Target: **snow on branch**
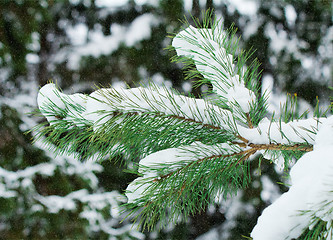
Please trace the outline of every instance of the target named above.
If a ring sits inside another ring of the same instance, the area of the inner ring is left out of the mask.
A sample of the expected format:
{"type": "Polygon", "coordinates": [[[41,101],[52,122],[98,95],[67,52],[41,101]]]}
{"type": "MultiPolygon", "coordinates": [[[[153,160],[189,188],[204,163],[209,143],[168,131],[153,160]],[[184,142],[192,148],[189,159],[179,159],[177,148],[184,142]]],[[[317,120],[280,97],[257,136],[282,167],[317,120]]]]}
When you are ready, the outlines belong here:
{"type": "MultiPolygon", "coordinates": [[[[119,89],[117,90],[112,88],[106,89],[100,89],[91,94],[88,99],[86,112],[84,114],[86,118],[98,125],[102,113],[106,115],[113,113],[125,114],[123,113],[143,114],[147,112],[158,114],[194,122],[200,123],[204,125],[224,129],[229,129],[233,124],[233,119],[232,114],[228,111],[211,104],[204,100],[187,97],[180,95],[172,90],[155,86],[152,84],[147,88],[142,87],[127,89],[119,89]]],[[[104,121],[108,120],[106,117],[104,121]]]]}
{"type": "Polygon", "coordinates": [[[77,125],[87,124],[82,114],[85,110],[86,101],[87,96],[83,94],[79,94],[67,95],[59,91],[53,83],[49,83],[41,88],[39,92],[37,100],[38,106],[42,114],[46,117],[50,124],[52,124],[60,119],[66,121],[71,122],[77,125]]]}
{"type": "MultiPolygon", "coordinates": [[[[306,229],[312,230],[318,222],[323,221],[327,223],[324,228],[321,234],[325,234],[332,232],[333,228],[331,224],[333,219],[332,215],[333,207],[332,182],[333,160],[332,156],[333,142],[333,117],[329,117],[323,124],[318,132],[314,146],[314,151],[308,153],[298,160],[294,167],[292,168],[290,173],[292,185],[287,193],[285,193],[271,205],[264,210],[263,214],[259,217],[258,222],[251,234],[254,240],[260,240],[269,239],[273,240],[288,239],[297,239],[306,229]]],[[[319,239],[332,239],[330,238],[321,238],[319,239]]]]}
{"type": "Polygon", "coordinates": [[[149,155],[146,157],[140,160],[138,172],[143,175],[127,187],[126,195],[129,199],[129,203],[139,199],[147,188],[153,183],[160,182],[175,175],[179,175],[185,168],[189,168],[191,165],[198,164],[204,161],[208,161],[215,158],[225,158],[234,154],[241,149],[237,146],[225,143],[214,145],[206,145],[199,142],[195,142],[190,145],[177,148],[171,148],[159,151],[149,155]],[[140,184],[145,181],[144,185],[140,187],[140,184]]]}
{"type": "Polygon", "coordinates": [[[313,145],[315,136],[317,132],[323,118],[319,119],[314,118],[303,120],[296,120],[292,122],[285,123],[280,121],[274,121],[264,118],[258,125],[256,128],[246,128],[242,126],[238,126],[238,131],[241,136],[246,139],[248,143],[257,144],[279,144],[283,145],[302,144],[313,145]]]}
{"type": "Polygon", "coordinates": [[[139,167],[138,171],[141,176],[130,183],[126,191],[126,195],[128,199],[128,207],[134,211],[136,210],[137,206],[144,206],[137,218],[149,229],[153,228],[157,221],[162,225],[166,224],[166,215],[170,219],[176,220],[180,215],[187,216],[193,211],[201,211],[206,207],[207,201],[211,201],[218,194],[225,196],[234,194],[235,189],[246,186],[248,173],[247,155],[248,151],[241,152],[240,147],[226,143],[211,145],[206,145],[199,142],[196,142],[190,145],[177,148],[170,148],[152,154],[139,161],[139,167]],[[197,196],[194,198],[189,196],[197,196]]]}
{"type": "Polygon", "coordinates": [[[198,99],[187,97],[180,95],[174,91],[169,90],[152,85],[148,88],[141,87],[129,89],[123,89],[105,88],[99,89],[88,96],[80,94],[67,95],[59,91],[53,83],[50,83],[41,88],[38,97],[38,103],[40,111],[48,120],[51,124],[59,120],[70,121],[76,124],[78,121],[82,121],[97,128],[115,115],[122,115],[126,114],[141,115],[148,112],[158,115],[163,115],[191,122],[199,123],[209,128],[226,129],[231,130],[233,126],[233,117],[230,111],[215,106],[202,99],[198,99]]]}
{"type": "Polygon", "coordinates": [[[190,25],[174,37],[172,44],[179,56],[178,60],[190,65],[194,63],[197,68],[187,77],[197,74],[203,77],[197,84],[210,83],[213,87],[212,95],[205,99],[198,99],[180,95],[177,91],[153,85],[128,89],[101,88],[88,95],[77,94],[67,95],[59,91],[54,84],[49,84],[41,88],[38,98],[39,109],[49,121],[50,125],[41,130],[37,138],[45,135],[48,142],[62,153],[77,154],[82,160],[94,155],[101,159],[116,153],[128,154],[132,160],[141,159],[136,166],[138,178],[128,185],[126,194],[128,201],[127,205],[133,212],[141,212],[137,217],[145,227],[153,228],[158,221],[176,220],[202,210],[219,194],[223,196],[235,194],[237,190],[246,186],[250,180],[249,175],[249,163],[256,153],[262,153],[265,158],[274,162],[277,155],[283,156],[285,165],[300,158],[291,173],[293,184],[289,191],[264,212],[252,234],[255,240],[266,239],[280,239],[274,233],[284,236],[298,236],[316,219],[331,221],[324,212],[316,214],[320,201],[314,195],[320,194],[327,203],[326,212],[332,211],[331,201],[324,192],[332,188],[315,190],[318,184],[323,184],[328,178],[329,170],[325,170],[322,176],[317,175],[325,169],[312,166],[318,164],[331,170],[329,150],[332,146],[332,117],[327,120],[320,116],[308,119],[294,117],[294,112],[285,110],[285,117],[265,116],[267,109],[266,96],[259,96],[257,66],[254,62],[249,68],[245,65],[250,55],[239,49],[234,30],[224,31],[219,22],[205,21],[209,25],[196,28],[190,25]]]}
{"type": "Polygon", "coordinates": [[[222,27],[217,27],[219,23],[215,23],[218,24],[211,29],[197,28],[190,26],[176,35],[173,40],[172,45],[176,50],[178,56],[184,56],[193,60],[199,73],[203,75],[203,77],[213,85],[213,89],[215,92],[226,104],[239,118],[244,120],[245,116],[244,113],[249,113],[251,107],[256,101],[255,93],[250,89],[246,87],[245,79],[246,75],[244,70],[241,65],[243,61],[239,60],[237,67],[234,63],[234,56],[236,53],[235,45],[237,40],[235,38],[232,33],[231,35],[224,31],[222,27]]]}
{"type": "Polygon", "coordinates": [[[71,153],[79,152],[84,154],[84,158],[89,157],[95,154],[105,155],[124,151],[141,157],[153,152],[170,147],[175,147],[193,142],[199,139],[204,142],[217,142],[233,136],[236,130],[236,126],[231,112],[214,105],[202,99],[197,99],[183,96],[173,91],[151,85],[146,88],[121,89],[107,88],[99,89],[89,95],[74,94],[68,95],[61,93],[52,82],[40,89],[38,100],[40,110],[50,122],[50,126],[44,129],[40,135],[47,135],[49,140],[58,142],[57,146],[62,146],[55,150],[63,153],[67,151],[71,153]]]}

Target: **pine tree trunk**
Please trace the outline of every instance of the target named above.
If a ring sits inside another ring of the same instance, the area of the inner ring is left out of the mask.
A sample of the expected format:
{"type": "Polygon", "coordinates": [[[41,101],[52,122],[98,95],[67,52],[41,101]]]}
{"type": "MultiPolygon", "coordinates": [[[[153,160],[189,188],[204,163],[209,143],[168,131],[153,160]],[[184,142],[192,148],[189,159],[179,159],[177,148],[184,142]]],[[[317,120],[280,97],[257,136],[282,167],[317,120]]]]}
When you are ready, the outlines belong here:
{"type": "Polygon", "coordinates": [[[193,17],[200,18],[200,7],[199,0],[193,0],[192,3],[192,11],[191,13],[193,17]]]}
{"type": "Polygon", "coordinates": [[[38,54],[40,61],[38,66],[37,75],[39,85],[42,86],[46,84],[49,79],[50,75],[49,77],[47,66],[48,65],[47,62],[49,58],[50,46],[50,44],[47,39],[48,32],[48,28],[47,24],[43,24],[44,26],[40,29],[42,29],[40,32],[40,49],[38,53],[38,54]]]}
{"type": "Polygon", "coordinates": [[[207,0],[206,5],[206,10],[211,10],[212,12],[214,7],[213,0],[207,0]]]}

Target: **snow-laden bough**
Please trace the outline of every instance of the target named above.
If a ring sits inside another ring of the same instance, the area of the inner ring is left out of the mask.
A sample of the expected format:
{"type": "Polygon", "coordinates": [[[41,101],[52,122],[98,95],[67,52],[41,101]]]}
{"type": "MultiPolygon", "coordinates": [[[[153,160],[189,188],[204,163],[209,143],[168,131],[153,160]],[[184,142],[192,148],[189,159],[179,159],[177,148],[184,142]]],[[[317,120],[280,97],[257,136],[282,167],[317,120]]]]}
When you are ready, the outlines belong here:
{"type": "Polygon", "coordinates": [[[288,192],[285,193],[272,204],[264,210],[251,234],[253,240],[264,240],[268,239],[272,240],[291,239],[298,238],[312,223],[315,218],[319,218],[323,221],[330,223],[333,219],[332,211],[333,207],[333,158],[332,154],[333,144],[333,115],[323,122],[315,139],[314,148],[312,152],[307,153],[301,158],[297,162],[293,167],[290,174],[292,184],[288,192]]]}

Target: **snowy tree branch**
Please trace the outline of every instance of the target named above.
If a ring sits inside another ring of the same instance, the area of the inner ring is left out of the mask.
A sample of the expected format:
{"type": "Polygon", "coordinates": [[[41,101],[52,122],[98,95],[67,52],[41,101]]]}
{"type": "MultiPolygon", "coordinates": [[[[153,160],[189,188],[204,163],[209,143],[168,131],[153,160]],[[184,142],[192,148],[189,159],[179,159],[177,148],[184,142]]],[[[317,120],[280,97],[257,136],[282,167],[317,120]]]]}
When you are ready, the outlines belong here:
{"type": "MultiPolygon", "coordinates": [[[[129,89],[121,89],[107,88],[99,89],[89,95],[66,95],[57,90],[54,84],[45,85],[41,90],[38,98],[39,108],[51,124],[39,135],[47,135],[46,140],[57,143],[56,147],[64,152],[78,153],[85,158],[96,153],[99,157],[119,153],[126,153],[134,159],[141,159],[137,165],[137,178],[129,184],[125,193],[128,200],[127,206],[134,213],[140,211],[136,218],[141,220],[144,227],[153,228],[158,221],[176,220],[181,216],[187,216],[203,209],[218,195],[225,196],[234,194],[250,182],[249,159],[259,151],[265,158],[274,162],[277,155],[283,155],[285,165],[294,160],[299,159],[292,171],[293,184],[289,191],[263,213],[252,233],[254,240],[269,239],[278,239],[299,236],[311,223],[309,216],[293,217],[289,214],[296,215],[298,209],[302,211],[317,209],[317,207],[308,207],[308,201],[319,202],[313,195],[324,191],[317,191],[311,181],[316,175],[311,175],[311,166],[319,162],[331,168],[331,157],[326,150],[332,146],[332,120],[318,114],[314,118],[305,119],[294,117],[294,110],[289,110],[286,103],[283,113],[277,118],[273,115],[267,118],[267,96],[259,96],[257,65],[256,61],[248,67],[244,66],[250,55],[238,48],[238,40],[235,36],[235,30],[224,31],[219,21],[207,20],[205,26],[196,28],[190,25],[174,37],[172,44],[178,55],[174,60],[182,62],[187,66],[194,63],[195,67],[188,76],[201,76],[198,85],[208,83],[214,87],[206,99],[199,99],[183,96],[173,90],[152,85],[129,89]],[[305,189],[299,179],[305,179],[312,189],[302,200],[299,193],[305,189]],[[302,166],[306,165],[305,170],[310,177],[305,176],[300,169],[304,170],[302,166]],[[291,212],[282,211],[286,204],[290,204],[286,209],[291,212]],[[279,222],[279,216],[288,224],[279,222]],[[294,204],[301,202],[300,209],[294,204]],[[321,156],[321,149],[325,154],[321,156]]],[[[296,101],[291,100],[292,107],[296,107],[296,101]]]]}

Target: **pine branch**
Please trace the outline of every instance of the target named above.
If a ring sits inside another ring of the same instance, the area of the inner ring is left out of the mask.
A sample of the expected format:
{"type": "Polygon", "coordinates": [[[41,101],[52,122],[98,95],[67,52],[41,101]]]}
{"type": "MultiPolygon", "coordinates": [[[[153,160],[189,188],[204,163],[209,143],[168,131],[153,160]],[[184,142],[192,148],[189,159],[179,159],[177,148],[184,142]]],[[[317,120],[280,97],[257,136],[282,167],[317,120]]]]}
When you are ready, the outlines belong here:
{"type": "Polygon", "coordinates": [[[193,212],[204,208],[211,197],[220,192],[226,194],[233,194],[240,187],[246,185],[248,173],[247,172],[247,164],[244,163],[245,158],[234,152],[238,152],[239,148],[225,143],[219,146],[207,146],[198,143],[185,147],[173,150],[169,149],[155,153],[140,161],[140,165],[139,172],[144,175],[136,182],[131,183],[126,194],[130,200],[129,206],[133,211],[138,210],[136,205],[145,206],[140,215],[141,220],[149,228],[153,227],[156,221],[163,221],[164,214],[168,212],[168,218],[176,220],[178,216],[183,214],[186,216],[193,212]],[[167,153],[174,153],[166,159],[172,162],[162,164],[167,153]],[[159,210],[157,210],[157,206],[161,201],[165,202],[163,206],[159,206],[159,210]],[[193,201],[187,198],[192,195],[197,196],[193,201]],[[136,197],[137,193],[142,197],[136,197]],[[167,208],[171,207],[171,213],[167,208]],[[155,211],[152,217],[151,211],[155,211]],[[202,153],[202,148],[206,150],[202,153]],[[176,170],[170,171],[176,167],[176,170]]]}
{"type": "Polygon", "coordinates": [[[284,151],[297,151],[308,152],[313,151],[313,145],[306,145],[296,144],[292,145],[278,144],[272,144],[274,143],[268,144],[256,144],[252,143],[248,144],[244,143],[234,142],[232,143],[235,144],[241,147],[250,147],[255,151],[267,150],[284,151]]]}
{"type": "Polygon", "coordinates": [[[252,149],[242,150],[242,151],[230,154],[225,154],[213,155],[208,157],[202,158],[190,163],[182,168],[177,169],[177,170],[164,175],[158,176],[158,178],[153,179],[153,182],[160,182],[160,181],[173,176],[173,175],[177,175],[180,171],[182,171],[187,168],[192,166],[194,164],[199,164],[204,161],[214,160],[217,159],[221,159],[239,156],[243,156],[236,162],[236,164],[240,164],[243,161],[247,160],[251,155],[255,154],[258,149],[254,148],[250,148],[252,149]]]}
{"type": "Polygon", "coordinates": [[[230,112],[214,106],[203,100],[185,97],[165,89],[160,89],[153,85],[146,89],[141,88],[117,91],[111,88],[98,90],[89,96],[85,96],[86,105],[81,104],[79,110],[74,108],[78,103],[74,101],[72,95],[66,95],[59,92],[52,83],[41,89],[40,96],[40,110],[49,120],[51,125],[44,129],[44,124],[34,129],[39,131],[36,140],[46,136],[45,142],[52,150],[60,153],[79,154],[83,160],[96,154],[100,157],[125,152],[132,156],[141,158],[149,154],[166,148],[179,146],[183,144],[189,144],[199,140],[205,143],[218,143],[234,139],[230,112]],[[52,97],[42,98],[43,95],[52,97]],[[71,115],[71,108],[75,109],[71,115]],[[58,105],[54,102],[63,103],[58,105]]]}
{"type": "MultiPolygon", "coordinates": [[[[258,76],[257,72],[258,66],[257,60],[250,64],[251,68],[245,68],[246,62],[251,55],[246,53],[238,48],[238,43],[239,39],[235,37],[236,30],[231,28],[230,30],[224,31],[219,21],[207,21],[206,23],[211,24],[209,29],[205,24],[205,28],[199,25],[196,28],[189,26],[174,37],[172,45],[176,49],[178,57],[174,57],[173,61],[185,63],[185,67],[190,66],[193,62],[196,66],[196,69],[191,68],[187,77],[200,76],[204,76],[197,82],[202,84],[207,83],[211,83],[216,94],[216,104],[224,108],[229,108],[233,113],[235,118],[240,122],[246,124],[248,120],[246,113],[251,112],[250,116],[256,116],[252,113],[255,108],[258,114],[264,110],[259,104],[265,102],[265,98],[261,97],[256,102],[257,84],[257,80],[258,76]],[[238,52],[236,64],[232,61],[238,52]]],[[[259,122],[256,117],[254,122],[259,122]]]]}
{"type": "MultiPolygon", "coordinates": [[[[176,220],[202,210],[218,196],[224,197],[235,193],[249,182],[249,160],[255,154],[259,152],[272,161],[279,155],[283,157],[286,164],[292,159],[303,159],[316,151],[317,133],[322,127],[327,113],[316,109],[314,118],[303,119],[308,113],[298,114],[297,103],[297,96],[289,97],[285,104],[281,105],[282,113],[276,118],[274,113],[269,120],[266,116],[268,95],[259,96],[258,62],[254,61],[246,68],[246,64],[252,53],[247,53],[238,48],[238,40],[235,29],[224,31],[219,21],[211,21],[208,14],[202,26],[188,26],[173,38],[173,46],[179,56],[173,60],[183,62],[185,67],[196,66],[188,71],[186,78],[196,76],[200,77],[196,84],[212,84],[213,90],[204,100],[183,96],[174,90],[158,87],[152,84],[148,86],[128,89],[101,88],[89,95],[80,94],[68,95],[62,93],[51,83],[41,89],[38,97],[39,109],[49,122],[36,127],[33,131],[37,131],[36,140],[44,139],[48,147],[56,152],[74,154],[83,160],[95,155],[100,159],[120,153],[127,154],[133,159],[141,159],[137,167],[139,177],[129,184],[126,193],[128,200],[127,204],[132,214],[140,212],[136,219],[141,221],[143,227],[154,228],[157,222],[176,220]]],[[[298,196],[291,192],[288,196],[298,196]]],[[[328,132],[332,130],[327,127],[328,132]]]]}

